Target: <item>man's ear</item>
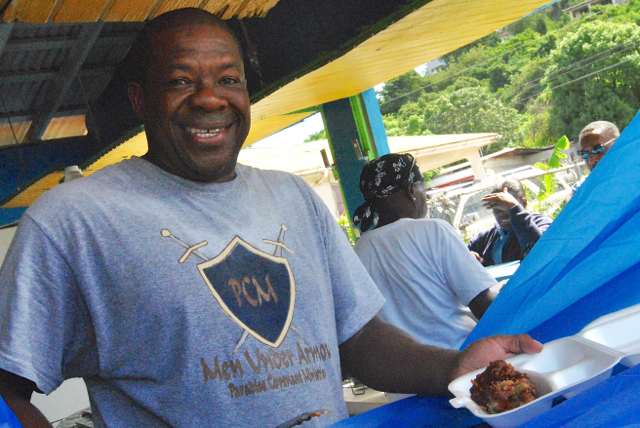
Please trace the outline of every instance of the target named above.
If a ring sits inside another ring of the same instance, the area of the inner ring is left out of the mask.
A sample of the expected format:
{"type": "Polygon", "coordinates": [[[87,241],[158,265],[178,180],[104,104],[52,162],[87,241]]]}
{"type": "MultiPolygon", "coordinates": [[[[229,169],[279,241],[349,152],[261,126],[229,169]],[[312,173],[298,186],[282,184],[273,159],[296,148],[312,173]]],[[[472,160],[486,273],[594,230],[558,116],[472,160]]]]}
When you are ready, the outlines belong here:
{"type": "Polygon", "coordinates": [[[142,120],[143,116],[142,114],[143,96],[143,89],[139,83],[135,82],[130,82],[128,86],[128,96],[131,103],[134,111],[139,119],[142,120]]]}
{"type": "Polygon", "coordinates": [[[416,198],[414,193],[415,187],[414,183],[409,183],[405,190],[405,193],[408,198],[412,201],[416,201],[416,198]]]}

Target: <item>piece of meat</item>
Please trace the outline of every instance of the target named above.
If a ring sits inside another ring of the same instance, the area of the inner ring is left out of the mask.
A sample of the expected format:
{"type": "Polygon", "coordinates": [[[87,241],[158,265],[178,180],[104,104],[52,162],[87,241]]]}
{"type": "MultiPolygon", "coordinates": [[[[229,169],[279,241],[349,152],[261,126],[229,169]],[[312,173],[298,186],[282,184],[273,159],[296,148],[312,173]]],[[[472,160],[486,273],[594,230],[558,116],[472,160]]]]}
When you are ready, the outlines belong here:
{"type": "Polygon", "coordinates": [[[507,363],[503,360],[498,360],[491,363],[484,372],[477,375],[475,379],[471,381],[473,385],[470,390],[472,400],[488,413],[493,414],[508,411],[530,402],[537,398],[537,389],[527,374],[516,371],[512,365],[507,363]]]}

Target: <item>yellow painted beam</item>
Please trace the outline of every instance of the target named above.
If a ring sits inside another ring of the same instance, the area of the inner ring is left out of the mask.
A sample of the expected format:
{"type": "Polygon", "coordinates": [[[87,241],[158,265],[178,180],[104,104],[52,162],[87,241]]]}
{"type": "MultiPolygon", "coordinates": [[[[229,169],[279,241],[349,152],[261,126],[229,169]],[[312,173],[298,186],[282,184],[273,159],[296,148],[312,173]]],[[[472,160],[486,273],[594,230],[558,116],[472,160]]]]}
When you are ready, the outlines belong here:
{"type": "Polygon", "coordinates": [[[430,60],[434,59],[476,40],[517,20],[542,6],[548,4],[549,0],[469,0],[465,1],[447,0],[434,0],[391,26],[370,38],[341,57],[297,79],[265,98],[255,103],[252,108],[252,119],[254,123],[271,119],[283,114],[358,94],[410,70],[430,60]]]}
{"type": "Polygon", "coordinates": [[[279,116],[258,122],[252,123],[250,132],[243,146],[243,148],[288,127],[316,113],[315,111],[279,116]]]}
{"type": "Polygon", "coordinates": [[[1,205],[0,208],[11,208],[28,207],[41,195],[58,184],[64,176],[64,172],[60,171],[56,171],[46,175],[22,191],[14,197],[8,200],[1,205]]]}

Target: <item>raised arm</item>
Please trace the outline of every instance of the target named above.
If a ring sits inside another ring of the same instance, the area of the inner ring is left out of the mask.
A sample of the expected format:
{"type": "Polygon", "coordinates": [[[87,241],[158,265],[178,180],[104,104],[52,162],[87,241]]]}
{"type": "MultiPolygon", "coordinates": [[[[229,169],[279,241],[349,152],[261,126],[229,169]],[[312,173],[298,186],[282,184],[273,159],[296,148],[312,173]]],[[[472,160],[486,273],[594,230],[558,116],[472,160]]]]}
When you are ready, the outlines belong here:
{"type": "Polygon", "coordinates": [[[475,317],[479,320],[484,314],[495,298],[497,293],[492,292],[491,289],[487,289],[479,294],[470,302],[468,306],[471,311],[475,317]]]}
{"type": "Polygon", "coordinates": [[[521,206],[519,205],[508,210],[513,229],[517,237],[522,249],[526,249],[530,245],[534,245],[548,228],[553,220],[546,216],[528,212],[521,206]]]}
{"type": "Polygon", "coordinates": [[[35,384],[31,381],[6,371],[0,369],[0,394],[9,407],[16,416],[24,428],[51,428],[52,426],[38,409],[30,403],[31,396],[33,392],[38,390],[35,384]]]}
{"type": "Polygon", "coordinates": [[[427,395],[448,395],[447,387],[450,381],[467,372],[487,366],[491,361],[507,358],[521,352],[538,353],[543,346],[526,335],[510,336],[494,336],[474,342],[464,352],[448,350],[422,344],[403,331],[375,317],[356,334],[340,346],[340,355],[344,371],[370,387],[381,391],[427,395]]]}

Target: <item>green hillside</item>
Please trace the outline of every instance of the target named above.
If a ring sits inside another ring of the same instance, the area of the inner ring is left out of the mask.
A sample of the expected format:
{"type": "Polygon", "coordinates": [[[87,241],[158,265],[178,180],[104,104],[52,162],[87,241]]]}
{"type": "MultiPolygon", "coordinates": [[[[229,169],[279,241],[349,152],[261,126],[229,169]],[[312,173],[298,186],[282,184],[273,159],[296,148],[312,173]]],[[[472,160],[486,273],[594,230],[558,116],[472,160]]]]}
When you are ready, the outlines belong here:
{"type": "Polygon", "coordinates": [[[505,28],[501,34],[511,37],[503,42],[497,32],[445,56],[446,70],[431,76],[423,77],[413,71],[388,82],[379,93],[381,107],[388,135],[417,135],[480,132],[497,132],[503,136],[499,142],[485,149],[486,154],[506,147],[539,147],[551,145],[564,135],[574,142],[583,126],[596,119],[614,122],[622,131],[640,108],[640,0],[629,0],[627,4],[616,6],[598,6],[589,14],[573,21],[561,10],[580,1],[560,1],[505,28]]]}

